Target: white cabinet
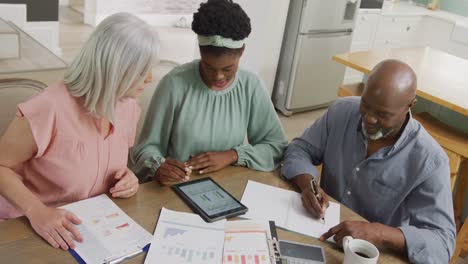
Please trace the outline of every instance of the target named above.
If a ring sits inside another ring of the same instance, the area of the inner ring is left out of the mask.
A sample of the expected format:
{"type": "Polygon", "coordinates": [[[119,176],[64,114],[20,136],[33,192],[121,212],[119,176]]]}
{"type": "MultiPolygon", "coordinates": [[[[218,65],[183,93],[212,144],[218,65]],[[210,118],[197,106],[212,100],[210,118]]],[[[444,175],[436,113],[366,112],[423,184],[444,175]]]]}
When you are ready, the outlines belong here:
{"type": "Polygon", "coordinates": [[[425,16],[423,19],[423,25],[422,29],[423,33],[421,40],[424,44],[433,48],[444,50],[447,48],[451,33],[453,29],[453,24],[441,19],[425,16]]]}
{"type": "Polygon", "coordinates": [[[441,50],[458,57],[463,58],[468,60],[468,45],[462,41],[456,36],[457,32],[457,25],[454,25],[454,23],[446,21],[447,20],[426,16],[425,16],[423,20],[423,34],[422,41],[424,46],[429,46],[441,50]]]}
{"type": "Polygon", "coordinates": [[[375,48],[386,47],[394,48],[409,47],[419,46],[423,43],[421,43],[422,16],[383,16],[379,24],[379,28],[376,34],[374,45],[375,48]]]}
{"type": "Polygon", "coordinates": [[[27,20],[27,8],[26,4],[1,4],[0,2],[0,17],[4,20],[9,21],[13,23],[20,28],[24,30],[27,20]]]}
{"type": "Polygon", "coordinates": [[[365,12],[367,11],[360,11],[357,19],[353,33],[353,38],[351,46],[367,46],[371,47],[374,39],[375,33],[376,33],[380,17],[380,14],[365,12]]]}
{"type": "MultiPolygon", "coordinates": [[[[352,42],[350,52],[354,52],[372,49],[373,48],[396,48],[420,46],[423,45],[422,37],[423,21],[423,16],[396,16],[384,15],[366,10],[360,10],[354,29],[352,42]]],[[[362,73],[347,67],[345,72],[344,83],[352,83],[362,81],[363,77],[362,73]]]]}
{"type": "MultiPolygon", "coordinates": [[[[379,21],[381,16],[379,12],[373,12],[365,10],[360,10],[359,12],[353,32],[353,36],[351,45],[350,52],[354,52],[367,50],[372,48],[376,32],[378,27],[379,21]]],[[[352,83],[362,81],[363,75],[361,72],[352,69],[347,67],[345,72],[344,83],[352,83]]]]}

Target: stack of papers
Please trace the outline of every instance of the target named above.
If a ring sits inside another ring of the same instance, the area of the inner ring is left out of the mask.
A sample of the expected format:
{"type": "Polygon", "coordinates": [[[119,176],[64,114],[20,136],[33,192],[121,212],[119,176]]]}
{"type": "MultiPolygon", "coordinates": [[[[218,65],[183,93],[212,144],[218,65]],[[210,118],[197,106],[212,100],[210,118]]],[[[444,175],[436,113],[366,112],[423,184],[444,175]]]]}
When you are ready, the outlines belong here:
{"type": "Polygon", "coordinates": [[[266,221],[270,220],[274,221],[277,226],[291,231],[318,238],[332,227],[338,225],[340,221],[340,205],[331,201],[325,215],[325,224],[320,222],[320,220],[312,217],[302,205],[301,194],[291,191],[279,188],[249,180],[243,195],[241,202],[249,208],[248,212],[241,217],[262,221],[266,221]]]}
{"type": "Polygon", "coordinates": [[[145,260],[145,264],[152,263],[157,264],[162,263],[181,264],[183,263],[218,264],[222,262],[222,258],[224,235],[226,220],[222,220],[214,223],[207,223],[199,216],[195,214],[178,212],[173,211],[162,208],[149,252],[145,260]]]}
{"type": "Polygon", "coordinates": [[[144,264],[157,264],[162,263],[181,264],[185,263],[202,264],[272,264],[272,256],[269,243],[272,239],[269,222],[271,220],[275,221],[277,225],[286,229],[314,237],[318,237],[340,222],[340,205],[332,202],[327,210],[324,224],[314,218],[303,208],[300,194],[290,191],[251,181],[249,180],[241,202],[249,208],[248,213],[242,216],[253,220],[226,221],[222,220],[212,223],[207,223],[197,214],[178,212],[162,208],[152,242],[144,264]]]}
{"type": "Polygon", "coordinates": [[[213,223],[207,223],[199,216],[195,214],[172,211],[164,208],[162,208],[152,242],[144,264],[156,264],[163,263],[180,264],[184,263],[205,264],[217,264],[221,263],[232,264],[271,264],[269,254],[268,239],[271,239],[270,228],[268,222],[258,222],[250,220],[230,221],[223,220],[213,223]]]}
{"type": "Polygon", "coordinates": [[[81,220],[81,224],[76,226],[83,238],[83,243],[77,242],[75,249],[70,251],[79,263],[111,263],[118,262],[126,258],[142,252],[144,247],[148,245],[152,239],[152,235],[135,222],[104,194],[99,196],[60,207],[73,213],[81,220]]]}

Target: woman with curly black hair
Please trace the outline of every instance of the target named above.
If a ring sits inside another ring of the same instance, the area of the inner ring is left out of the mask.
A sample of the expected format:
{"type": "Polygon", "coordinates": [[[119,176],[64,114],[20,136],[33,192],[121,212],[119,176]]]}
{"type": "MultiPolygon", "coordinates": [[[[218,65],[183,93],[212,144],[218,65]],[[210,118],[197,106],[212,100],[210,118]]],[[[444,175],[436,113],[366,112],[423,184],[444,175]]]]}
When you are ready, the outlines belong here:
{"type": "Polygon", "coordinates": [[[162,79],[152,99],[139,143],[131,154],[135,172],[142,181],[153,178],[164,184],[188,180],[191,172],[196,171],[203,174],[219,170],[230,165],[245,166],[254,170],[269,171],[276,169],[287,144],[285,136],[268,94],[257,76],[238,67],[240,59],[245,48],[244,42],[251,32],[250,19],[239,5],[229,0],[210,0],[201,4],[198,12],[193,15],[192,29],[198,36],[201,59],[177,67],[162,79]],[[243,142],[247,134],[248,143],[243,142]]]}

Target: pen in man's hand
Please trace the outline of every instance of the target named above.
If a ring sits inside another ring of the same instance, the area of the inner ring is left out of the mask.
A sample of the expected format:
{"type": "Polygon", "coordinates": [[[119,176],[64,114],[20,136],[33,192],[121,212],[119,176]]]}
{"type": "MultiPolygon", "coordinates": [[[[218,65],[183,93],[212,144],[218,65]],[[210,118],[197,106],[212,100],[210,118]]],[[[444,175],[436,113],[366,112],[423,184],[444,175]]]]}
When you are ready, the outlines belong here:
{"type": "MultiPolygon", "coordinates": [[[[322,204],[323,200],[318,190],[316,183],[314,179],[313,178],[310,182],[311,184],[311,188],[313,192],[314,195],[322,208],[323,205],[322,204]]],[[[324,225],[325,224],[325,220],[323,216],[321,219],[321,221],[324,225]]]]}

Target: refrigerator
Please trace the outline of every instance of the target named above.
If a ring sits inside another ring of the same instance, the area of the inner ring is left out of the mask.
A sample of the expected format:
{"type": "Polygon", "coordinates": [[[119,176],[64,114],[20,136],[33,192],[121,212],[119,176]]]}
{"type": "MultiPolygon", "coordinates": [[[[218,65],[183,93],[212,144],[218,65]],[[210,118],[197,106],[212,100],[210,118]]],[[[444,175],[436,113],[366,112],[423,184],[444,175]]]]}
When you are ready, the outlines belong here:
{"type": "Polygon", "coordinates": [[[275,107],[285,115],[288,116],[294,113],[328,106],[336,99],[338,87],[343,82],[345,67],[331,59],[333,55],[349,52],[354,24],[359,6],[359,0],[290,0],[288,14],[272,97],[275,107]]]}

